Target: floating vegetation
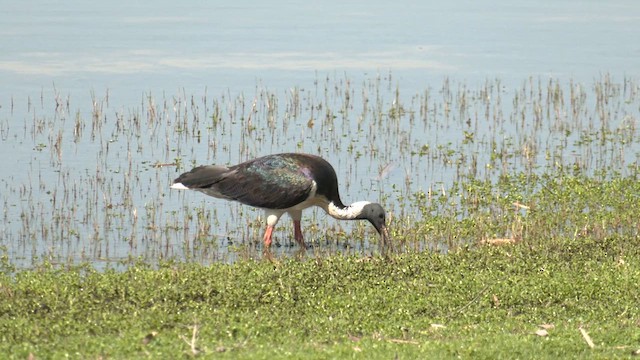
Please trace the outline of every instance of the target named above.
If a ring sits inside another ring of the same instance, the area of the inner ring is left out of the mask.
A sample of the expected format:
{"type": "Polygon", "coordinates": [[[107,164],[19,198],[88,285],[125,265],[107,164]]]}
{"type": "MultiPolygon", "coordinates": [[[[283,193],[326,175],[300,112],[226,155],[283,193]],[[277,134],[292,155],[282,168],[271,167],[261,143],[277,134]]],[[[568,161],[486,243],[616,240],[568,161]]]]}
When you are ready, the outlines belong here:
{"type": "MultiPolygon", "coordinates": [[[[11,154],[0,182],[4,220],[0,235],[10,261],[24,268],[43,261],[63,264],[89,262],[98,266],[119,266],[142,259],[151,263],[165,258],[207,263],[259,256],[262,231],[262,211],[189,193],[172,193],[168,186],[178,173],[195,165],[209,163],[229,164],[270,153],[299,151],[323,155],[336,167],[344,201],[368,198],[379,201],[388,209],[398,251],[433,249],[442,250],[500,239],[525,242],[534,227],[547,227],[549,234],[622,233],[636,235],[630,222],[631,211],[637,212],[637,181],[640,150],[637,125],[640,113],[639,85],[632,79],[613,79],[607,75],[586,84],[539,78],[524,79],[520,87],[508,88],[497,79],[475,86],[446,79],[437,87],[426,85],[419,93],[405,93],[391,73],[358,82],[338,77],[317,78],[313,86],[276,90],[258,84],[253,93],[210,93],[142,94],[138,105],[128,107],[113,103],[111,91],[90,92],[89,101],[77,103],[72,95],[61,94],[55,89],[24,99],[4,99],[0,112],[0,146],[4,154],[11,154]],[[586,204],[575,204],[575,193],[588,186],[600,186],[605,197],[586,204]],[[567,206],[582,206],[584,215],[581,219],[563,215],[567,206]]],[[[371,254],[376,237],[363,224],[337,222],[318,211],[305,213],[306,237],[313,246],[312,253],[371,254]]],[[[291,238],[291,222],[284,219],[279,225],[274,244],[278,253],[292,255],[297,250],[291,238]]]]}

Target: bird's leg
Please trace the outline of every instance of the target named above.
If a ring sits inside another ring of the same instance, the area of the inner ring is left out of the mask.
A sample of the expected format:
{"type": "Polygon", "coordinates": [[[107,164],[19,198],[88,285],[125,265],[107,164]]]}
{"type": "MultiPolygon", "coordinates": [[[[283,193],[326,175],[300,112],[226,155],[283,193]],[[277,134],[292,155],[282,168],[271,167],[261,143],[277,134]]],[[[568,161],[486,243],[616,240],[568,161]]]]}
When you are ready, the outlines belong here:
{"type": "Polygon", "coordinates": [[[266,210],[265,213],[267,221],[267,228],[263,238],[264,244],[264,251],[268,253],[272,242],[272,237],[274,229],[282,213],[278,211],[274,210],[266,210]]]}
{"type": "Polygon", "coordinates": [[[294,237],[297,243],[303,248],[305,248],[303,234],[302,235],[301,225],[301,221],[299,220],[294,220],[294,237]]]}
{"type": "Polygon", "coordinates": [[[302,235],[301,225],[302,211],[300,210],[291,210],[290,209],[289,214],[293,221],[294,225],[294,238],[300,247],[304,249],[305,248],[303,234],[302,235]]]}
{"type": "Polygon", "coordinates": [[[265,233],[263,238],[265,251],[269,251],[267,250],[271,248],[270,247],[272,242],[272,235],[274,228],[274,226],[270,225],[268,225],[265,233]]]}

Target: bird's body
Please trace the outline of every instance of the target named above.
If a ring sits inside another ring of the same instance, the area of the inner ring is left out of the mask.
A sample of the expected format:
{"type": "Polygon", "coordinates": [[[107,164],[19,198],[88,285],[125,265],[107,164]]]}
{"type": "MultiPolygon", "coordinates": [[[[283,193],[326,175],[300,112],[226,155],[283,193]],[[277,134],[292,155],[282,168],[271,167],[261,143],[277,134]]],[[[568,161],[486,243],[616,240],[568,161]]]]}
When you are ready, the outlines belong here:
{"type": "Polygon", "coordinates": [[[196,190],[217,198],[236,201],[251,206],[264,209],[267,217],[267,229],[263,239],[267,250],[272,242],[272,232],[279,219],[284,213],[288,213],[294,221],[295,240],[304,247],[300,223],[302,211],[311,206],[319,206],[334,218],[347,220],[362,219],[369,220],[383,237],[384,244],[388,238],[385,221],[385,213],[380,205],[364,201],[345,206],[339,196],[337,176],[333,168],[326,160],[314,155],[295,153],[284,153],[264,156],[229,167],[216,165],[199,166],[179,176],[173,183],[171,188],[196,190]]]}

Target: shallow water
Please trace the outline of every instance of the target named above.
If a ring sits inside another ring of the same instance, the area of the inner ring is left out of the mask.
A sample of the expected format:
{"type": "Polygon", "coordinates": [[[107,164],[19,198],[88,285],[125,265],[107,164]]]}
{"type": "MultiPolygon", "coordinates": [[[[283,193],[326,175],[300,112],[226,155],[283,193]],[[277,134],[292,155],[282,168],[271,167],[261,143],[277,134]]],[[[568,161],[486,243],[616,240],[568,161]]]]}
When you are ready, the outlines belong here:
{"type": "MultiPolygon", "coordinates": [[[[394,217],[412,214],[409,196],[416,191],[444,190],[454,181],[467,177],[494,179],[504,172],[544,172],[571,165],[587,172],[603,169],[627,174],[637,168],[639,149],[637,141],[639,57],[640,14],[634,2],[592,3],[557,2],[541,7],[523,1],[497,3],[387,2],[306,4],[237,2],[232,6],[198,3],[155,2],[152,7],[131,1],[87,6],[84,2],[37,1],[8,4],[0,19],[5,26],[0,30],[0,152],[5,170],[0,177],[4,218],[0,234],[10,260],[23,267],[46,258],[54,262],[90,261],[98,266],[132,258],[154,261],[163,257],[207,263],[257,255],[262,234],[261,211],[191,193],[169,192],[171,180],[194,165],[208,163],[230,164],[270,152],[301,151],[320,154],[332,161],[341,180],[341,192],[344,202],[368,199],[383,202],[394,217]]],[[[307,239],[317,253],[376,251],[367,239],[374,235],[367,226],[333,221],[319,211],[306,211],[307,239]]],[[[284,217],[277,235],[278,253],[293,254],[290,220],[284,217]]]]}

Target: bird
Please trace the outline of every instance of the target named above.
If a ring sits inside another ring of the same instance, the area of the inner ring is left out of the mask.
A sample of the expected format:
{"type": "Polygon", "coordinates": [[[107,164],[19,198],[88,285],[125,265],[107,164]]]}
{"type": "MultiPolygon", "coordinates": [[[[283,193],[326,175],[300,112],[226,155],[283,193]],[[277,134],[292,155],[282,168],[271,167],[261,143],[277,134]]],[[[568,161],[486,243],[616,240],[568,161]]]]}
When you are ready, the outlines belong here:
{"type": "Polygon", "coordinates": [[[326,160],[319,156],[301,153],[281,153],[263,156],[231,166],[213,165],[202,165],[180,175],[173,182],[170,188],[181,190],[195,190],[216,198],[239,202],[257,208],[264,209],[267,226],[263,238],[265,252],[269,251],[273,238],[274,228],[283,214],[288,213],[294,224],[294,239],[305,250],[304,238],[301,227],[302,210],[314,206],[318,206],[335,219],[344,220],[368,220],[373,226],[381,237],[381,248],[385,250],[389,243],[385,209],[380,204],[367,201],[358,201],[346,206],[340,198],[336,173],[332,165],[326,160]]]}

